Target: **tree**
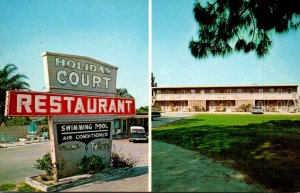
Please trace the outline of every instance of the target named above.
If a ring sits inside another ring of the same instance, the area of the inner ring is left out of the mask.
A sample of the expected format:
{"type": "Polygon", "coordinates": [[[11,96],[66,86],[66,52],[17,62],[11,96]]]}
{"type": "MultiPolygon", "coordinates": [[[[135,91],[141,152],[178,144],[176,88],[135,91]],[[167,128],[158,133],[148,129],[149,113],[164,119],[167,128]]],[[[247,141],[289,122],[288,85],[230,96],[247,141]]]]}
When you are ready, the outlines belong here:
{"type": "Polygon", "coordinates": [[[209,56],[224,56],[236,51],[242,51],[247,54],[251,51],[255,51],[256,55],[261,58],[267,55],[272,44],[270,37],[271,33],[284,34],[291,30],[295,30],[299,27],[300,21],[300,0],[220,0],[216,0],[212,3],[208,2],[206,6],[203,6],[198,2],[194,4],[194,16],[199,25],[199,40],[191,40],[189,44],[190,51],[195,58],[205,58],[209,56]]]}
{"type": "Polygon", "coordinates": [[[134,98],[127,90],[126,88],[118,88],[117,91],[116,95],[117,93],[117,97],[133,98],[134,98]]]}
{"type": "Polygon", "coordinates": [[[142,106],[138,109],[136,109],[136,112],[137,114],[148,113],[149,109],[149,107],[147,106],[142,106]]]}
{"type": "Polygon", "coordinates": [[[155,77],[153,73],[151,73],[151,87],[157,87],[157,83],[155,81],[155,77]]]}
{"type": "Polygon", "coordinates": [[[13,64],[7,64],[1,69],[0,70],[0,116],[3,116],[4,114],[4,109],[5,101],[6,91],[11,90],[15,90],[20,89],[29,90],[30,86],[24,79],[28,79],[28,77],[22,74],[18,73],[16,73],[17,69],[17,67],[13,64]]]}

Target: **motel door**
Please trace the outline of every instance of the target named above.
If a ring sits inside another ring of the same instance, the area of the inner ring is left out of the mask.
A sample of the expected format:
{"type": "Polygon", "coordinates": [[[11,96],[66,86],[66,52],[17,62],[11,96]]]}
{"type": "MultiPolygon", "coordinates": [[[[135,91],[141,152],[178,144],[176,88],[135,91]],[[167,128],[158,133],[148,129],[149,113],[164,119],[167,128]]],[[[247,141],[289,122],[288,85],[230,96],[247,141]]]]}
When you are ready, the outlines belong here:
{"type": "Polygon", "coordinates": [[[280,111],[282,110],[282,103],[283,102],[279,101],[277,103],[277,110],[280,111]]]}
{"type": "Polygon", "coordinates": [[[227,101],[227,109],[231,111],[231,101],[227,101]]]}
{"type": "Polygon", "coordinates": [[[180,111],[184,111],[185,103],[184,101],[181,101],[180,111]]]}
{"type": "Polygon", "coordinates": [[[216,102],[212,101],[210,103],[209,111],[214,111],[215,109],[215,103],[216,102]]]}
{"type": "Polygon", "coordinates": [[[170,102],[166,102],[166,111],[170,111],[170,102]]]}

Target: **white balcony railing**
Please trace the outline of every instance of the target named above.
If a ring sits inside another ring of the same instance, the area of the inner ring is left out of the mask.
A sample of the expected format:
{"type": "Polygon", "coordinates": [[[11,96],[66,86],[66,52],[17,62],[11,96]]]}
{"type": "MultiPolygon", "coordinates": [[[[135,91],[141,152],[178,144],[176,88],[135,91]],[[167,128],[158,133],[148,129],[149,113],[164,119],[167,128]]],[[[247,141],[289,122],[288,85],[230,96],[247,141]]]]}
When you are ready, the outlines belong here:
{"type": "Polygon", "coordinates": [[[171,100],[177,101],[184,100],[294,100],[299,99],[299,95],[295,92],[296,93],[252,93],[254,94],[246,93],[207,93],[203,94],[199,93],[195,94],[156,94],[155,99],[156,101],[171,100]]]}

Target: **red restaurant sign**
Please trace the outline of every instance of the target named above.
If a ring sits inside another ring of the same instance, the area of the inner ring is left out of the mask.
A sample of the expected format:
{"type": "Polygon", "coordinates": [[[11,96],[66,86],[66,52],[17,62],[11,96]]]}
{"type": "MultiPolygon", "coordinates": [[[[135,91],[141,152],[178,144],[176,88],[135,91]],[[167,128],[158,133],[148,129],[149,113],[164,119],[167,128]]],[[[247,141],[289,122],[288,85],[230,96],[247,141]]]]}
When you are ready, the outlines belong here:
{"type": "Polygon", "coordinates": [[[87,96],[64,94],[58,94],[41,92],[19,91],[7,91],[6,110],[6,116],[45,116],[88,115],[135,115],[135,102],[133,98],[117,98],[93,96],[87,96]]]}

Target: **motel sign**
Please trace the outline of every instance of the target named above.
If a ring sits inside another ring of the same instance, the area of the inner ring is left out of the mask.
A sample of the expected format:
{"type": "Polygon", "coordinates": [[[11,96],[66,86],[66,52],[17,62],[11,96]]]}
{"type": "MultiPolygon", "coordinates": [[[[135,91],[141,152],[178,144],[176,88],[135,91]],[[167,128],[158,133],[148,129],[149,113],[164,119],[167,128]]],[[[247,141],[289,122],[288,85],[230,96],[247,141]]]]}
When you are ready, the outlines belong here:
{"type": "Polygon", "coordinates": [[[88,57],[47,52],[42,55],[44,66],[44,72],[47,92],[15,91],[8,91],[6,102],[6,116],[48,116],[52,163],[56,163],[62,157],[67,160],[66,168],[62,173],[62,177],[72,176],[79,173],[78,165],[84,156],[88,157],[94,155],[101,156],[107,166],[110,162],[112,145],[112,128],[114,128],[114,115],[135,115],[135,101],[131,98],[116,98],[116,81],[118,68],[114,66],[88,57]]]}

